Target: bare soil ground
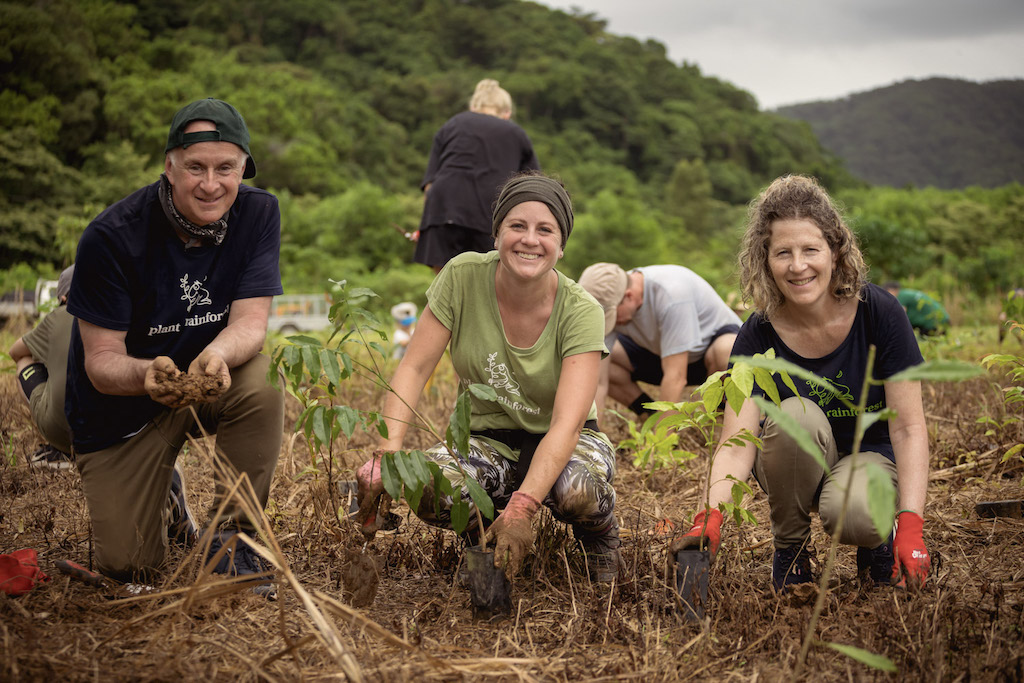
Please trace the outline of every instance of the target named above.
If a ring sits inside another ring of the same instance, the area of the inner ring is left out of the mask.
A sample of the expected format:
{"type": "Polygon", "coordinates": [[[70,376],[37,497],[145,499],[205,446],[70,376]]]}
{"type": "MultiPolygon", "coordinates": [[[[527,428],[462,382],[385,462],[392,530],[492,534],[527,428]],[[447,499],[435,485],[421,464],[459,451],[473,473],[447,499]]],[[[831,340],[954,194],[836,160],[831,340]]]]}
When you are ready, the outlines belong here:
{"type": "MultiPolygon", "coordinates": [[[[62,558],[90,566],[90,526],[76,471],[32,470],[25,462],[40,442],[11,375],[0,376],[0,427],[8,453],[0,467],[0,552],[35,547],[50,581],[19,599],[0,595],[0,680],[314,680],[344,678],[371,680],[792,680],[812,605],[770,591],[771,545],[765,496],[758,490],[749,505],[760,525],[725,529],[722,549],[713,568],[707,617],[697,624],[681,617],[662,577],[667,541],[655,528],[666,517],[681,525],[696,509],[703,465],[637,472],[628,453],[620,453],[617,511],[623,531],[625,568],[615,586],[591,584],[567,529],[542,512],[534,556],[512,585],[512,616],[494,623],[473,620],[467,592],[456,577],[464,546],[452,533],[430,529],[398,505],[403,521],[398,531],[380,534],[364,552],[359,532],[331,512],[346,505],[337,486],[366,458],[370,437],[337,442],[335,452],[314,468],[303,437],[292,428],[299,407],[290,399],[283,450],[266,514],[273,539],[264,539],[287,571],[278,576],[280,599],[273,603],[202,574],[199,550],[172,549],[158,594],[128,599],[110,589],[93,588],[59,574],[52,562],[62,558]],[[368,582],[379,581],[373,601],[362,607],[368,582]]],[[[925,405],[931,428],[932,468],[925,538],[935,559],[932,577],[921,593],[862,585],[856,575],[853,548],[839,548],[836,574],[816,633],[817,640],[858,646],[894,660],[900,680],[1024,680],[1024,519],[981,519],[975,512],[976,502],[1024,498],[1022,460],[999,461],[1005,450],[1022,439],[1020,424],[998,429],[976,423],[979,416],[1007,419],[998,388],[986,380],[926,386],[925,405]]],[[[818,644],[811,649],[801,678],[822,681],[894,678],[818,644]]],[[[197,441],[182,454],[192,505],[202,521],[212,498],[212,448],[197,441]]],[[[440,386],[426,399],[428,417],[444,425],[451,387],[440,386]]],[[[353,385],[347,400],[363,408],[381,405],[372,386],[353,385]]],[[[812,537],[822,569],[829,540],[818,525],[812,537]]]]}

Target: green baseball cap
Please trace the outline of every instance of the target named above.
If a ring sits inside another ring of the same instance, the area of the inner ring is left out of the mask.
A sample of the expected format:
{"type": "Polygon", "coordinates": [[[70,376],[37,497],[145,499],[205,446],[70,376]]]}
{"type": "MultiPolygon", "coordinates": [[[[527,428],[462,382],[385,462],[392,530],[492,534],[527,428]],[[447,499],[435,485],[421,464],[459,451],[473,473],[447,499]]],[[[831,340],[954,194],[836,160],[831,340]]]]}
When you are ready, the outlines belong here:
{"type": "Polygon", "coordinates": [[[212,98],[207,98],[190,103],[178,111],[172,121],[165,153],[177,147],[187,148],[191,144],[207,141],[224,141],[233,143],[240,147],[248,156],[242,178],[248,179],[256,176],[256,167],[249,148],[250,135],[241,114],[231,105],[226,102],[212,98]],[[216,127],[215,131],[184,132],[190,123],[198,120],[211,121],[216,127]]]}

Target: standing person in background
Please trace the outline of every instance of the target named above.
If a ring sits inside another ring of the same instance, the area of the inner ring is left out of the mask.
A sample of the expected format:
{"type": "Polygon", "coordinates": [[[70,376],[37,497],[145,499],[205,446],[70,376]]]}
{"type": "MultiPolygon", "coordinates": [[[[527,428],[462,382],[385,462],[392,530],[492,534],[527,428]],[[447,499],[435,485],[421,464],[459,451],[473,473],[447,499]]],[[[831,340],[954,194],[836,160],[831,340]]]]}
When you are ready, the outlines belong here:
{"type": "Polygon", "coordinates": [[[895,296],[906,312],[913,328],[925,336],[941,334],[947,330],[950,324],[950,318],[944,307],[936,300],[927,294],[919,290],[904,288],[898,282],[890,281],[883,286],[891,294],[895,296]]]}
{"type": "Polygon", "coordinates": [[[427,168],[421,186],[426,197],[413,261],[431,266],[436,274],[452,257],[467,251],[486,253],[494,248],[490,222],[493,204],[504,183],[514,174],[540,168],[529,137],[519,126],[511,121],[512,103],[510,95],[493,78],[479,81],[469,104],[469,110],[451,117],[435,135],[427,168]]]}
{"type": "Polygon", "coordinates": [[[866,268],[855,238],[824,189],[815,180],[801,176],[784,176],[774,181],[752,204],[739,260],[744,297],[753,301],[755,311],[743,325],[733,347],[733,356],[748,356],[774,349],[777,356],[825,378],[854,405],[860,402],[871,346],[877,350],[871,377],[884,383],[868,387],[867,413],[895,410],[894,418],[875,421],[865,432],[855,464],[851,456],[857,416],[836,400],[836,394],[809,382],[796,380],[797,396],[776,376],[782,411],[809,433],[831,468],[831,476],[772,418],[762,420],[757,403],[745,400],[738,415],[727,405],[722,431],[710,474],[709,510],[698,512],[690,532],[670,544],[670,557],[684,547],[706,544],[714,554],[719,546],[723,516],[717,505],[731,500],[732,478],[744,482],[752,472],[768,497],[774,546],[772,585],[781,592],[789,585],[812,581],[810,555],[811,512],[817,510],[827,533],[833,533],[843,507],[845,489],[849,487],[849,502],[839,542],[857,546],[857,570],[879,584],[900,580],[923,585],[931,564],[922,535],[930,452],[919,381],[887,382],[887,378],[923,361],[914,332],[895,299],[865,280],[866,268]],[[892,479],[899,495],[894,537],[886,530],[879,534],[870,514],[867,463],[873,463],[892,479]],[[733,440],[745,430],[761,438],[760,450],[751,442],[733,440]]]}
{"type": "MultiPolygon", "coordinates": [[[[148,581],[166,555],[168,515],[164,504],[178,453],[199,427],[216,435],[216,452],[240,473],[248,477],[261,508],[266,505],[283,435],[284,395],[267,381],[270,360],[262,353],[272,297],[282,293],[279,270],[280,214],[276,197],[241,181],[257,174],[249,149],[250,134],[240,113],[227,102],[209,98],[186,105],[173,116],[165,149],[165,171],[158,180],[112,205],[90,223],[79,242],[69,310],[75,316],[68,365],[66,410],[73,435],[73,446],[92,525],[96,559],[101,572],[118,580],[148,581]],[[194,381],[215,377],[218,390],[198,400],[158,378],[185,373],[194,381]]],[[[257,521],[249,518],[235,499],[221,503],[231,482],[218,479],[211,508],[209,560],[219,553],[213,572],[249,577],[257,593],[271,598],[276,593],[257,553],[238,536],[239,530],[253,535],[257,521]]]]}
{"type": "Polygon", "coordinates": [[[599,415],[603,415],[605,397],[609,396],[643,417],[647,412],[642,405],[654,400],[640,388],[637,380],[660,386],[660,401],[681,402],[712,373],[726,369],[732,346],[742,322],[708,282],[689,269],[676,265],[654,265],[626,271],[614,263],[598,263],[590,266],[581,273],[580,283],[604,309],[606,342],[610,355],[602,361],[596,401],[599,415]]]}
{"type": "Polygon", "coordinates": [[[65,389],[68,350],[74,318],[67,310],[66,306],[70,290],[74,266],[70,266],[59,275],[57,291],[58,307],[45,316],[34,329],[16,341],[8,352],[16,365],[22,393],[29,405],[33,421],[46,441],[31,457],[29,466],[56,469],[69,469],[73,464],[70,431],[64,411],[65,389]]]}

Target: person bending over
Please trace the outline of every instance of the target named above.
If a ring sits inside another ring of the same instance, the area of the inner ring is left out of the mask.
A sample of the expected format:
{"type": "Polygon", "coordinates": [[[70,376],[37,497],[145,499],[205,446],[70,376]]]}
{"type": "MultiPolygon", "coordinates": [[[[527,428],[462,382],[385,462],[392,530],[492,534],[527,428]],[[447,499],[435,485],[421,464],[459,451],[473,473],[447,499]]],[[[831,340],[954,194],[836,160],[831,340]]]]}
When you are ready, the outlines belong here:
{"type": "Polygon", "coordinates": [[[637,380],[660,386],[660,400],[675,402],[683,400],[712,373],[726,369],[731,348],[741,323],[740,319],[705,280],[689,269],[676,265],[657,265],[637,268],[627,272],[614,263],[598,263],[585,268],[579,283],[598,300],[604,310],[606,343],[611,353],[602,363],[597,397],[598,415],[603,415],[605,397],[609,396],[643,417],[647,412],[642,405],[654,400],[638,386],[637,380]]]}

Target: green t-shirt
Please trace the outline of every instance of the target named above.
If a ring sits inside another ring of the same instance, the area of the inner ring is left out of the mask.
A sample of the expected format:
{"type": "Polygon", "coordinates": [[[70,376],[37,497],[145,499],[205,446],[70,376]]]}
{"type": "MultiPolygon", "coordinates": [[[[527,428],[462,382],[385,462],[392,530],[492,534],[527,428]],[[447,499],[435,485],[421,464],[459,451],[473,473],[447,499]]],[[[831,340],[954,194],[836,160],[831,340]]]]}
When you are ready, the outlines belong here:
{"type": "Polygon", "coordinates": [[[914,289],[901,288],[897,294],[897,299],[906,310],[912,326],[925,331],[930,331],[949,325],[950,321],[948,314],[941,304],[925,293],[914,289]]]}
{"type": "MultiPolygon", "coordinates": [[[[497,305],[495,283],[498,253],[494,251],[485,254],[466,252],[450,260],[427,290],[428,305],[435,316],[451,333],[451,356],[462,387],[475,383],[488,384],[499,394],[497,403],[471,397],[471,430],[476,431],[488,429],[520,429],[537,434],[548,432],[563,359],[576,354],[595,351],[606,353],[603,340],[604,318],[600,304],[575,282],[559,272],[556,298],[549,321],[535,344],[528,348],[515,347],[507,341],[497,305]]],[[[596,419],[596,408],[592,403],[588,419],[596,419]]]]}

